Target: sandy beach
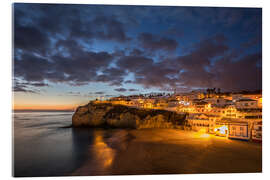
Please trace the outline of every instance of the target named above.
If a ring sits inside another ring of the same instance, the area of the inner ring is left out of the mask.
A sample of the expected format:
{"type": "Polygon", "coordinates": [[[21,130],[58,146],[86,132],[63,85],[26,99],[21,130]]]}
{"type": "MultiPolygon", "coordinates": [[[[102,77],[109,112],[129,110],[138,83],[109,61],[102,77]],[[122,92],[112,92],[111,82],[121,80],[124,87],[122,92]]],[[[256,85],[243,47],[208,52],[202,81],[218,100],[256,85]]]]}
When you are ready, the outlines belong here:
{"type": "Polygon", "coordinates": [[[105,141],[102,137],[96,134],[95,143],[89,149],[92,158],[88,160],[80,167],[71,175],[112,175],[159,174],[178,174],[201,173],[237,173],[262,172],[262,148],[261,144],[250,142],[236,140],[232,140],[225,138],[207,134],[203,134],[195,132],[171,129],[147,129],[143,130],[116,130],[111,137],[105,141]]]}

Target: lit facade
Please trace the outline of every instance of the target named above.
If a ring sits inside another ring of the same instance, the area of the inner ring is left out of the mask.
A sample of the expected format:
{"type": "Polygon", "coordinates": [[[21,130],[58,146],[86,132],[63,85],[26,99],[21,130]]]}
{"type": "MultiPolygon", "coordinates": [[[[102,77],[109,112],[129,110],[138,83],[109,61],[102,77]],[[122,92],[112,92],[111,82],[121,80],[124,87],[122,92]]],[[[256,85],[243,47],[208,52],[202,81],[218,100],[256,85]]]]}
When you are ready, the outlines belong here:
{"type": "Polygon", "coordinates": [[[257,141],[261,142],[262,140],[262,121],[257,121],[259,122],[255,122],[253,127],[252,134],[252,139],[253,141],[257,141]]]}
{"type": "Polygon", "coordinates": [[[249,140],[251,135],[250,128],[248,122],[230,122],[229,125],[229,132],[228,137],[232,139],[236,139],[249,140]]]}
{"type": "Polygon", "coordinates": [[[261,95],[250,95],[234,94],[216,95],[214,94],[206,96],[202,93],[193,92],[188,94],[174,95],[169,97],[165,96],[157,97],[144,97],[124,98],[122,97],[111,99],[111,103],[131,106],[139,108],[160,109],[175,111],[178,113],[187,113],[188,115],[186,119],[186,126],[190,129],[195,131],[211,133],[219,136],[223,136],[234,139],[240,139],[245,140],[252,139],[260,141],[262,136],[261,124],[262,120],[262,99],[261,95]]]}

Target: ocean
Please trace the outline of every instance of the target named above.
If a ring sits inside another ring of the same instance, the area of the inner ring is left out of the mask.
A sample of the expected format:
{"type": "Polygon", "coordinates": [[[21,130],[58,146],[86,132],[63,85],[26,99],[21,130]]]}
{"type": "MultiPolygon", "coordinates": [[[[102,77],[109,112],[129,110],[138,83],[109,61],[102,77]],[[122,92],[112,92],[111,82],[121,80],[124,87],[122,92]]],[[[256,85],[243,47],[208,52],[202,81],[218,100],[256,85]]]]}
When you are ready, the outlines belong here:
{"type": "Polygon", "coordinates": [[[206,173],[225,173],[262,172],[262,145],[257,143],[238,141],[212,135],[202,136],[197,132],[187,131],[176,129],[107,129],[75,128],[68,128],[72,121],[72,112],[15,112],[13,115],[14,134],[13,139],[13,176],[18,177],[59,176],[69,176],[114,175],[167,174],[206,173]]]}
{"type": "MultiPolygon", "coordinates": [[[[104,145],[100,147],[100,143],[111,137],[110,130],[94,129],[86,129],[64,128],[72,124],[72,116],[73,112],[13,112],[13,174],[16,177],[56,176],[65,176],[70,175],[92,156],[99,162],[93,162],[93,164],[101,163],[100,159],[97,159],[95,153],[104,151],[109,152],[108,149],[112,149],[104,145]]],[[[112,158],[113,154],[108,154],[108,158],[112,158]]],[[[104,162],[109,160],[105,159],[104,162]]]]}

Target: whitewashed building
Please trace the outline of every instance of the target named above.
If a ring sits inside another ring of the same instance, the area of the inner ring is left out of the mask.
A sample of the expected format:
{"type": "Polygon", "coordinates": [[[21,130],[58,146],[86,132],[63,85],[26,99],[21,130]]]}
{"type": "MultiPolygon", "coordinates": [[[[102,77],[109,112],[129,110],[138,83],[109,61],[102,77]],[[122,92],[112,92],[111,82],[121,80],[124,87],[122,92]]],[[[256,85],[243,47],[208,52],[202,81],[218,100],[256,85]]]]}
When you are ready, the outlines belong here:
{"type": "Polygon", "coordinates": [[[229,125],[229,132],[228,137],[232,139],[233,139],[249,140],[250,138],[250,134],[251,136],[250,132],[249,123],[247,122],[241,121],[237,121],[239,122],[233,121],[235,122],[230,122],[229,125]]]}

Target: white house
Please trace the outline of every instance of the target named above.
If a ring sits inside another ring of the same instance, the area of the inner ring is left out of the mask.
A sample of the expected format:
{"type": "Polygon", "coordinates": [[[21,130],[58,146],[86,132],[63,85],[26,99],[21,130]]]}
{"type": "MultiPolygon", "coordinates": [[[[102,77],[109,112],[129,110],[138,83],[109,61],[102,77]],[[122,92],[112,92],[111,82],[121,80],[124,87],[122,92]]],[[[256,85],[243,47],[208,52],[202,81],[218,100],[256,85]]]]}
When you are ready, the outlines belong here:
{"type": "Polygon", "coordinates": [[[250,140],[248,139],[250,139],[250,135],[249,126],[248,122],[243,122],[245,121],[241,122],[240,121],[238,122],[230,122],[229,125],[229,132],[228,137],[232,139],[250,140]]]}

